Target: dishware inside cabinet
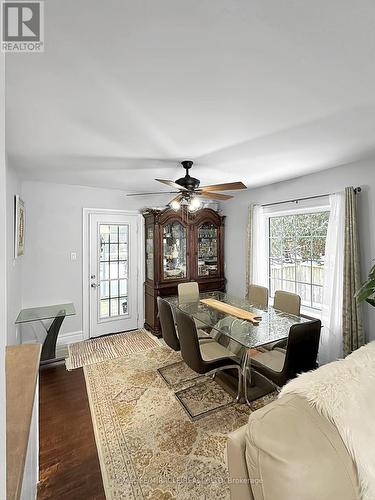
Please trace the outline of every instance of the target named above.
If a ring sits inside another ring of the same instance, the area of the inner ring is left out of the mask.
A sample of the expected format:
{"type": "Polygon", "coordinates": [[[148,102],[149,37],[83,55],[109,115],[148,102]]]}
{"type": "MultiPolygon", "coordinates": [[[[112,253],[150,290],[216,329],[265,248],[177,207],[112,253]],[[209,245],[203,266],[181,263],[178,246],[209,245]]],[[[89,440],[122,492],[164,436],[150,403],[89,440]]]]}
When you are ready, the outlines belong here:
{"type": "Polygon", "coordinates": [[[186,278],[186,273],[187,244],[186,237],[186,229],[179,221],[174,221],[169,224],[165,225],[163,229],[163,271],[164,279],[186,278]]]}
{"type": "Polygon", "coordinates": [[[218,272],[218,229],[216,225],[210,222],[206,222],[201,225],[198,230],[198,276],[202,277],[205,276],[215,276],[218,272]]]}

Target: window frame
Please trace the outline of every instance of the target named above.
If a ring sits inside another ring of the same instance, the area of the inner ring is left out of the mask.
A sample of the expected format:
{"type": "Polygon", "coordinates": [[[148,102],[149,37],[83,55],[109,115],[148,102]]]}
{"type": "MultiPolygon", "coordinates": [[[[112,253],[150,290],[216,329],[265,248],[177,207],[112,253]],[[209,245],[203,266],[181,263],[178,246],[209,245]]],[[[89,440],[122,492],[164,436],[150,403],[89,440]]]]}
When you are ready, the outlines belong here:
{"type": "MultiPolygon", "coordinates": [[[[328,199],[327,202],[313,205],[309,204],[306,206],[291,207],[283,209],[276,206],[267,207],[264,214],[264,215],[266,246],[266,258],[267,282],[269,289],[270,302],[273,304],[274,296],[271,296],[271,292],[272,288],[271,284],[270,261],[270,245],[271,241],[270,234],[270,219],[276,217],[317,213],[324,212],[330,212],[331,208],[328,199]]],[[[323,308],[312,307],[304,304],[302,306],[302,310],[309,314],[319,316],[323,308]]],[[[311,287],[315,284],[312,283],[306,283],[311,287]]],[[[294,283],[298,282],[294,279],[294,283]]]]}

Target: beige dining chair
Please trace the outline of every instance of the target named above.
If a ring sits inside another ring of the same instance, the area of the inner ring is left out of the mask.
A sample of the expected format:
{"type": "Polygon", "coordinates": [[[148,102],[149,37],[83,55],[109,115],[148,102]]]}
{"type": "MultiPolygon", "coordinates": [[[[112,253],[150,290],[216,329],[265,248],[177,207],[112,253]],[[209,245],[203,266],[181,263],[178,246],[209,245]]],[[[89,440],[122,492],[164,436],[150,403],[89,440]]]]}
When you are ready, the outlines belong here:
{"type": "MultiPolygon", "coordinates": [[[[236,369],[238,373],[238,383],[237,394],[235,398],[228,402],[226,397],[222,403],[215,407],[199,413],[193,414],[186,402],[186,396],[191,392],[196,392],[197,388],[195,385],[189,387],[175,392],[176,397],[184,408],[192,420],[196,420],[237,402],[239,402],[241,394],[241,369],[234,355],[227,348],[216,342],[200,343],[198,339],[198,332],[192,317],[179,309],[176,309],[175,316],[179,337],[182,358],[190,369],[200,375],[212,376],[220,371],[236,369]]],[[[203,382],[198,385],[202,387],[203,382]]]]}
{"type": "MultiPolygon", "coordinates": [[[[278,290],[275,293],[274,301],[273,305],[274,309],[290,314],[297,316],[300,316],[301,300],[300,296],[296,294],[289,292],[278,290]]],[[[271,343],[263,347],[267,350],[272,350],[276,348],[285,349],[287,344],[287,339],[285,339],[280,341],[271,343]]]]}
{"type": "MultiPolygon", "coordinates": [[[[160,297],[157,297],[158,312],[163,340],[173,351],[180,351],[180,344],[171,306],[168,302],[160,297]]],[[[170,386],[170,382],[166,374],[171,367],[179,365],[182,361],[178,361],[171,364],[160,367],[157,370],[166,383],[170,386]]],[[[203,344],[209,342],[214,342],[214,340],[208,336],[206,332],[199,330],[198,333],[198,341],[203,344]]],[[[190,378],[185,381],[193,380],[190,378]]]]}
{"type": "Polygon", "coordinates": [[[256,371],[270,380],[280,388],[289,380],[296,377],[298,374],[312,370],[317,367],[317,358],[319,347],[319,343],[321,328],[321,324],[320,320],[313,320],[313,321],[292,325],[289,333],[286,350],[280,349],[276,349],[262,353],[253,358],[251,364],[251,369],[256,371]]]}
{"type": "Polygon", "coordinates": [[[297,316],[300,316],[301,302],[301,297],[296,294],[284,291],[278,290],[275,294],[273,307],[278,310],[283,312],[297,316]]]}
{"type": "Polygon", "coordinates": [[[190,282],[186,283],[182,283],[178,284],[178,297],[180,302],[193,302],[198,300],[199,298],[199,287],[197,282],[190,282]]]}
{"type": "Polygon", "coordinates": [[[253,284],[250,284],[249,287],[247,299],[252,305],[257,306],[263,309],[267,309],[268,305],[268,296],[269,298],[268,288],[261,286],[253,284]]]}

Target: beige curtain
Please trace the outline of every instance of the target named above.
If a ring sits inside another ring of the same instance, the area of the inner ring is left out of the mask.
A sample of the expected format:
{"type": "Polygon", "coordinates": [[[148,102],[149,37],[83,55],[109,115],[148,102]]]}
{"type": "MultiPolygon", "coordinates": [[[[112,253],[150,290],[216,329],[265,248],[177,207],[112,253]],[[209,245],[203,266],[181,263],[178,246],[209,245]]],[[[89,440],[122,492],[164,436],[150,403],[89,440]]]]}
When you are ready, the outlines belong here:
{"type": "Polygon", "coordinates": [[[359,244],[358,229],[357,204],[356,194],[352,186],[345,189],[345,226],[344,261],[344,282],[343,286],[344,290],[343,299],[343,351],[344,357],[364,344],[364,338],[361,307],[354,295],[359,289],[361,285],[359,244]]]}

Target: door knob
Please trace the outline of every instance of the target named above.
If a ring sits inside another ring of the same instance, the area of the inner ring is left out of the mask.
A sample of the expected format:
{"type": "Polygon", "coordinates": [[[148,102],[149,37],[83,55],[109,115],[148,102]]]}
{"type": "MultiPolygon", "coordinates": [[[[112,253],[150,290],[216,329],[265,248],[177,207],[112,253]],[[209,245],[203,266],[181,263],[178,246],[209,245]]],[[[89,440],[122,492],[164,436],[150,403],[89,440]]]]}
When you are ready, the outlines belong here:
{"type": "Polygon", "coordinates": [[[91,284],[91,288],[99,288],[100,286],[100,284],[92,283],[91,284]]]}

